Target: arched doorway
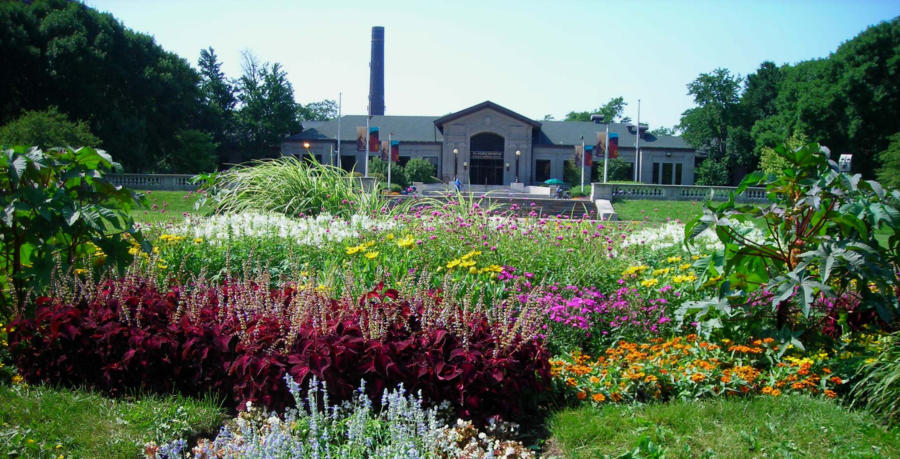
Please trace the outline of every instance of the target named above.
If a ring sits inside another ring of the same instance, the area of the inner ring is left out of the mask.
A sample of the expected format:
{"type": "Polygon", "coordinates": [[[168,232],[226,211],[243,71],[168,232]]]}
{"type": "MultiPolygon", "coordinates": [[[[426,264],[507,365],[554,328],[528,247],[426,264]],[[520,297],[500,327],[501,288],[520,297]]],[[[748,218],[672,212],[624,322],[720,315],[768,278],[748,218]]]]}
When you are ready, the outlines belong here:
{"type": "Polygon", "coordinates": [[[474,185],[503,185],[503,171],[504,139],[502,136],[492,133],[482,133],[474,135],[470,139],[470,183],[474,185]]]}

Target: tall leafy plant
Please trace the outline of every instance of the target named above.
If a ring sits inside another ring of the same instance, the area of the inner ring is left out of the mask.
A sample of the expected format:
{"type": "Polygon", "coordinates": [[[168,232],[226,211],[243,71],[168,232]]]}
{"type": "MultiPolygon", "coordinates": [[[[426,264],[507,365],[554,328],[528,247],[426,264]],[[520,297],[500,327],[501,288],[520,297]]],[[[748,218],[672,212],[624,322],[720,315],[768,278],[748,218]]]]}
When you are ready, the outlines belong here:
{"type": "Polygon", "coordinates": [[[140,234],[133,229],[133,222],[126,212],[141,199],[131,191],[114,185],[104,178],[104,173],[121,168],[104,151],[86,147],[75,150],[71,148],[40,149],[18,146],[4,151],[0,155],[0,277],[0,315],[23,312],[28,291],[38,292],[47,285],[54,266],[59,262],[65,270],[81,256],[91,255],[96,262],[121,263],[127,261],[129,244],[121,236],[127,233],[140,241],[140,234]]]}
{"type": "Polygon", "coordinates": [[[836,163],[828,158],[828,151],[814,142],[795,149],[782,145],[775,149],[776,154],[789,165],[778,174],[753,173],[747,176],[729,200],[718,205],[708,202],[703,213],[685,227],[685,244],[707,228],[713,228],[724,246],[723,250],[702,264],[705,274],[699,283],[721,275],[717,299],[687,304],[678,314],[682,319],[689,314],[698,314],[701,326],[721,326],[721,315],[732,314],[731,304],[754,302],[764,290],[775,316],[775,327],[786,335],[791,333],[791,321],[798,313],[809,319],[815,306],[830,298],[852,297],[863,310],[875,309],[882,321],[890,322],[897,317],[898,303],[894,289],[900,249],[900,191],[886,192],[877,182],[841,172],[836,163]],[[734,197],[752,186],[764,186],[769,204],[762,206],[737,204],[734,197]],[[764,227],[765,237],[753,239],[746,230],[754,225],[764,227]]]}

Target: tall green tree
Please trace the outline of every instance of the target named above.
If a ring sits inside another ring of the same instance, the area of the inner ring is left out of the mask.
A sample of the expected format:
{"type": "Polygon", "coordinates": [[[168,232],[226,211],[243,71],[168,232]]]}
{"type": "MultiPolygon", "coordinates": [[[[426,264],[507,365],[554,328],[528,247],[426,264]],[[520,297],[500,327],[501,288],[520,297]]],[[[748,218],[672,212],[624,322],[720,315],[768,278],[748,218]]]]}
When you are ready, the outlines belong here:
{"type": "Polygon", "coordinates": [[[600,114],[604,116],[604,122],[611,123],[627,123],[631,121],[630,117],[624,116],[624,110],[627,105],[622,96],[612,98],[605,104],[593,111],[584,111],[578,112],[572,111],[566,114],[565,121],[590,121],[591,114],[600,114]]]}
{"type": "Polygon", "coordinates": [[[300,108],[300,116],[305,121],[325,121],[337,118],[338,114],[338,110],[336,101],[329,99],[310,103],[300,108]]]}
{"type": "Polygon", "coordinates": [[[0,125],[10,121],[26,110],[44,110],[53,105],[72,119],[86,120],[91,132],[101,139],[105,149],[128,170],[153,171],[161,158],[177,148],[175,134],[181,129],[190,128],[194,122],[198,107],[198,75],[185,60],[162,49],[150,36],[136,33],[126,28],[110,14],[97,12],[81,3],[62,0],[36,0],[32,2],[0,2],[0,48],[5,70],[0,73],[0,125]]]}
{"type": "MultiPolygon", "coordinates": [[[[200,77],[201,110],[199,124],[200,129],[212,134],[212,141],[218,145],[216,152],[220,163],[240,160],[235,156],[238,149],[238,136],[235,110],[237,102],[234,85],[226,78],[214,49],[211,47],[201,50],[198,62],[200,77]]],[[[189,134],[190,138],[197,139],[197,135],[189,134]]]]}
{"type": "Polygon", "coordinates": [[[238,122],[241,133],[241,143],[245,159],[249,159],[272,156],[278,153],[283,138],[292,133],[299,132],[301,128],[298,105],[294,99],[293,88],[280,64],[261,63],[251,52],[244,52],[242,67],[243,73],[238,82],[240,107],[238,113],[238,122]]]}
{"type": "MultiPolygon", "coordinates": [[[[719,68],[712,72],[702,74],[688,85],[688,94],[693,96],[696,107],[687,110],[683,113],[678,127],[682,132],[682,137],[695,148],[707,154],[707,160],[715,162],[734,162],[737,153],[734,148],[729,149],[729,137],[734,144],[749,136],[738,129],[741,113],[739,105],[743,80],[739,75],[732,75],[727,69],[719,68]]],[[[719,181],[722,175],[718,173],[709,175],[710,180],[719,181]]],[[[726,183],[706,183],[710,185],[721,185],[726,183]]]]}

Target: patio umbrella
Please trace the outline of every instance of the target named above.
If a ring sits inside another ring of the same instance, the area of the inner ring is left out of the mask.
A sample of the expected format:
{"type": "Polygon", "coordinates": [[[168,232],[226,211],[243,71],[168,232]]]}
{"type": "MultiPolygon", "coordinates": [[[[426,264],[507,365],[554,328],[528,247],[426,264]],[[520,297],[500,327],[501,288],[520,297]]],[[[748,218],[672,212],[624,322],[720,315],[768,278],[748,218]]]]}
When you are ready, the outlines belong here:
{"type": "Polygon", "coordinates": [[[562,180],[554,178],[553,178],[546,180],[544,183],[548,185],[562,185],[566,184],[562,180]]]}

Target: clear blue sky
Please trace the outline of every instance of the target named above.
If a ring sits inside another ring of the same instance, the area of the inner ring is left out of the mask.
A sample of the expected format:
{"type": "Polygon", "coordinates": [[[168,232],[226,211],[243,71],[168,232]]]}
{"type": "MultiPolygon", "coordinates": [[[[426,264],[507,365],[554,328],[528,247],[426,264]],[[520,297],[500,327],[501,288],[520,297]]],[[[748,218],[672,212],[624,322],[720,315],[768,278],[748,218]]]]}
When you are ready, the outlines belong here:
{"type": "Polygon", "coordinates": [[[685,86],[700,74],[722,66],[742,75],[753,72],[764,59],[780,64],[824,57],[869,26],[900,15],[898,0],[816,1],[602,1],[318,1],[156,0],[149,2],[125,0],[86,0],[87,5],[113,14],[128,27],[154,36],[159,44],[195,65],[201,48],[214,47],[228,77],[239,76],[241,50],[250,50],[264,61],[281,63],[287,71],[300,104],[343,95],[344,114],[366,113],[371,25],[385,26],[385,85],[386,115],[442,115],[488,99],[536,120],[549,113],[560,119],[567,111],[594,109],[614,96],[623,96],[628,103],[626,114],[636,119],[637,99],[641,98],[641,120],[652,127],[677,125],[682,112],[693,105],[685,86]]]}

